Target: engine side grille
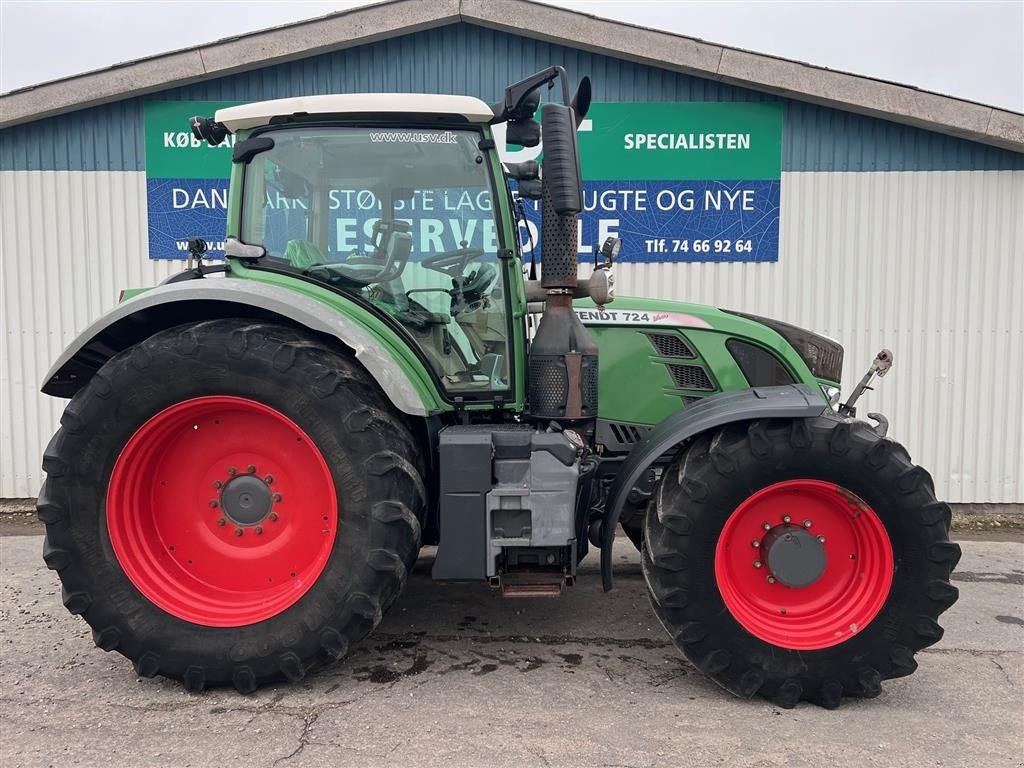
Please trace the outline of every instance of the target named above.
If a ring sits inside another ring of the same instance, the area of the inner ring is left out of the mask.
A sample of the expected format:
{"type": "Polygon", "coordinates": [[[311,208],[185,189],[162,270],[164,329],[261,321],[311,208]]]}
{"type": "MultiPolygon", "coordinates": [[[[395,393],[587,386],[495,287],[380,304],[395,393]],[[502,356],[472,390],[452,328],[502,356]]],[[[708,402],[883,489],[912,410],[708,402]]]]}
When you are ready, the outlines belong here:
{"type": "Polygon", "coordinates": [[[647,334],[648,338],[656,350],[658,355],[666,357],[673,357],[691,359],[696,357],[696,355],[690,346],[684,339],[677,335],[673,334],[653,334],[647,334]]]}
{"type": "Polygon", "coordinates": [[[713,390],[714,386],[703,366],[697,365],[690,365],[668,364],[667,366],[675,386],[682,389],[705,390],[713,390]]]}
{"type": "Polygon", "coordinates": [[[647,435],[652,427],[646,425],[615,422],[598,419],[596,427],[596,441],[610,451],[618,453],[628,452],[647,435]]]}

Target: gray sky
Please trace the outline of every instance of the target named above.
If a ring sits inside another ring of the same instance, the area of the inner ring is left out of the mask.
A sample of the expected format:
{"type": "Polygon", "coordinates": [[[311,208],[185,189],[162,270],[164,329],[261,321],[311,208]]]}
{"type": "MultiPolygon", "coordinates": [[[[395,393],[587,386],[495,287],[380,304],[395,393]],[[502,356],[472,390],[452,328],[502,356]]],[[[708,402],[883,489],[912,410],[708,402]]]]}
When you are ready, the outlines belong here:
{"type": "MultiPolygon", "coordinates": [[[[808,2],[649,0],[545,0],[552,4],[704,39],[912,85],[1024,112],[1024,0],[808,2]]],[[[356,0],[300,0],[264,2],[257,0],[146,0],[107,2],[53,0],[0,0],[0,92],[103,67],[116,63],[364,4],[356,0]]]]}

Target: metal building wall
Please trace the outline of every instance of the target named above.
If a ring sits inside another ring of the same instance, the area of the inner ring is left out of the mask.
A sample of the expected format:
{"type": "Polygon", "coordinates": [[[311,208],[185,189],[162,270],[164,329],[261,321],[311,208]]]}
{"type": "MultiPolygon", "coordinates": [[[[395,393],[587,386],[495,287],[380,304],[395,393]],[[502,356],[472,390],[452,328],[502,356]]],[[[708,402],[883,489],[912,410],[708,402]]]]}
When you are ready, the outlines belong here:
{"type": "MultiPolygon", "coordinates": [[[[897,364],[862,410],[880,409],[892,418],[892,433],[934,474],[939,496],[954,502],[1024,502],[1024,258],[1024,156],[916,129],[797,102],[785,102],[780,261],[774,264],[620,264],[618,292],[718,304],[789,320],[843,340],[847,351],[844,381],[851,384],[882,345],[893,348],[897,364]]],[[[115,304],[119,288],[154,284],[181,265],[147,260],[145,186],[140,100],[132,99],[0,132],[0,311],[3,321],[0,361],[0,497],[34,496],[42,481],[39,459],[64,403],[37,393],[41,378],[64,346],[87,324],[115,304]]],[[[462,92],[493,98],[505,83],[556,61],[595,78],[597,100],[620,101],[765,99],[763,94],[476,27],[456,25],[152,95],[160,99],[261,99],[293,94],[351,90],[462,92]]]]}
{"type": "MultiPolygon", "coordinates": [[[[1024,172],[784,173],[780,262],[776,264],[620,264],[618,293],[686,300],[742,309],[794,322],[842,340],[846,346],[845,382],[852,384],[882,345],[895,350],[894,370],[864,402],[863,410],[881,410],[893,420],[890,434],[907,445],[915,459],[933,472],[939,496],[954,502],[1024,502],[1024,403],[1020,382],[1024,375],[1024,260],[1007,245],[1024,243],[1024,172]]],[[[0,174],[0,199],[34,201],[30,207],[4,205],[0,214],[0,301],[3,307],[4,351],[0,361],[0,497],[34,496],[42,480],[39,458],[56,425],[63,402],[39,395],[38,386],[50,364],[78,331],[115,304],[119,287],[153,284],[181,266],[175,262],[151,262],[138,256],[146,251],[144,174],[130,172],[9,172],[0,174]]]]}

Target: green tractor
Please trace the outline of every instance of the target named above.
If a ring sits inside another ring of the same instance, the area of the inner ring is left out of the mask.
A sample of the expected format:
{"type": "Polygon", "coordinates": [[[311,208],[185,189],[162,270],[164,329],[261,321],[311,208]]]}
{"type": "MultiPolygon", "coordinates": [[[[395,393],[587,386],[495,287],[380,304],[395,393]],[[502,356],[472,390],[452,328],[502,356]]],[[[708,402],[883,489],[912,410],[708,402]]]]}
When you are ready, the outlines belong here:
{"type": "Polygon", "coordinates": [[[97,647],[129,657],[139,675],[178,678],[190,692],[230,684],[245,694],[280,678],[293,681],[349,653],[396,601],[423,545],[437,545],[433,579],[487,582],[508,597],[557,596],[573,583],[590,547],[600,548],[603,588],[612,589],[612,545],[619,525],[638,548],[653,609],[681,652],[715,682],[739,696],[761,695],[787,708],[805,699],[833,708],[846,696],[877,696],[881,681],[915,671],[914,654],[943,636],[936,618],[958,598],[948,579],[961,551],[948,537],[950,509],[935,498],[932,478],[877,424],[855,420],[854,400],[892,361],[883,351],[846,404],[838,403],[843,349],[835,341],[784,323],[704,306],[613,296],[617,239],[608,238],[589,277],[578,275],[577,220],[582,198],[576,130],[590,103],[589,79],[570,97],[564,70],[555,66],[508,87],[499,104],[448,95],[349,94],[302,97],[231,107],[191,121],[196,137],[233,146],[225,261],[204,264],[205,242],[189,243],[197,262],[153,289],[129,292],[115,309],[85,330],[51,368],[42,392],[70,400],[44,456],[38,515],[46,525],[44,562],[59,574],[65,608],[89,622],[97,647]],[[523,272],[522,198],[541,201],[542,276],[523,272]],[[502,164],[492,130],[502,123],[508,143],[537,147],[543,131],[543,174],[537,163],[502,164]],[[540,103],[541,90],[558,84],[563,98],[540,103]]]}

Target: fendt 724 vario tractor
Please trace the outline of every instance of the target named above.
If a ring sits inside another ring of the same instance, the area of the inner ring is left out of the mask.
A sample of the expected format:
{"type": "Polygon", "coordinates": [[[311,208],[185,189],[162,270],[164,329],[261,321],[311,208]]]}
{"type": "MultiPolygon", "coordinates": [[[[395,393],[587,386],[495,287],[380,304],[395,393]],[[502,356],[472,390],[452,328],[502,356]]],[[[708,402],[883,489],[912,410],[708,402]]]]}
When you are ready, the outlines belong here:
{"type": "Polygon", "coordinates": [[[154,289],[134,292],[77,338],[48,373],[43,392],[70,400],[46,453],[37,514],[46,525],[45,562],[60,575],[64,605],[91,625],[96,646],[131,658],[139,675],[179,678],[190,691],[229,684],[246,693],[269,681],[294,680],[349,653],[397,600],[422,544],[437,545],[433,579],[486,581],[509,597],[556,596],[575,581],[578,564],[592,546],[600,549],[603,588],[612,589],[612,544],[619,524],[638,547],[653,609],[683,654],[728,691],[791,706],[804,699],[834,708],[844,696],[877,696],[881,681],[915,671],[914,653],[942,637],[937,617],[958,598],[949,578],[960,551],[948,538],[950,508],[935,498],[932,480],[885,431],[886,420],[856,421],[854,400],[891,362],[884,350],[845,404],[838,402],[843,348],[830,339],[784,323],[693,304],[613,297],[612,265],[620,243],[609,237],[590,276],[578,276],[577,223],[582,194],[576,130],[590,103],[589,79],[569,98],[565,72],[556,66],[511,86],[493,108],[474,98],[440,95],[357,94],[302,97],[231,107],[192,121],[193,131],[211,144],[233,143],[225,262],[202,263],[203,241],[190,243],[199,261],[154,289]],[[542,274],[524,276],[520,198],[541,201],[542,274]],[[502,164],[492,128],[502,123],[508,143],[543,147],[543,163],[502,164]]]}

